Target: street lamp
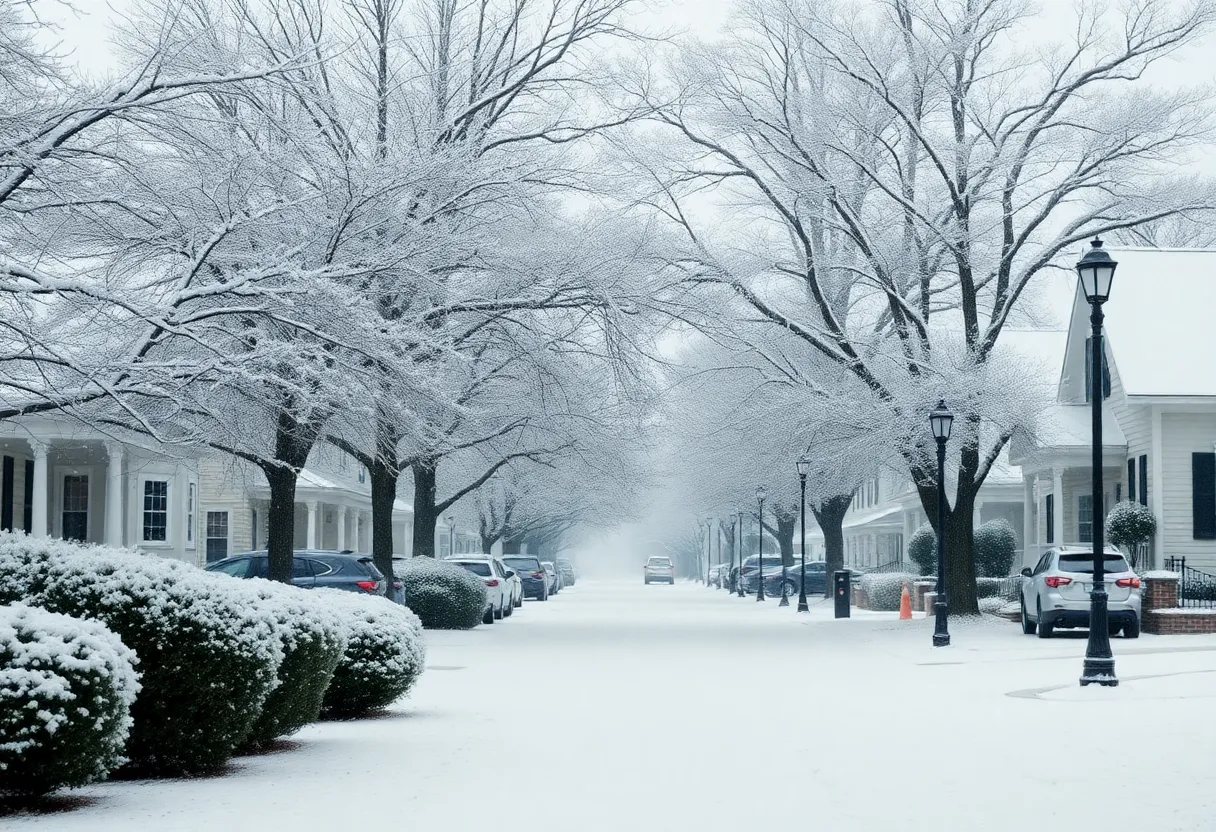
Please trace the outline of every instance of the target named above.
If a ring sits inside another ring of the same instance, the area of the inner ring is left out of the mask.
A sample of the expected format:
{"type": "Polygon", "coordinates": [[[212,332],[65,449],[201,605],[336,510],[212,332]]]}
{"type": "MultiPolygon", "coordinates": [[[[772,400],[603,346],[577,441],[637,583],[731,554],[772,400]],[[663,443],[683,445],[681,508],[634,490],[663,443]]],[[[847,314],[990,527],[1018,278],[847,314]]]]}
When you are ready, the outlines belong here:
{"type": "Polygon", "coordinates": [[[800,506],[801,534],[801,576],[799,584],[799,598],[797,612],[809,612],[809,606],[807,600],[805,583],[806,579],[806,483],[811,464],[810,458],[804,454],[796,461],[796,468],[799,476],[801,497],[800,506]]]}
{"type": "MultiPolygon", "coordinates": [[[[735,545],[733,523],[732,524],[732,540],[730,546],[728,555],[729,559],[728,565],[728,569],[725,580],[722,581],[722,588],[729,592],[731,591],[730,582],[730,574],[734,571],[735,555],[735,545]]],[[[726,525],[724,519],[719,520],[720,525],[726,525]]],[[[721,538],[719,538],[719,546],[721,546],[721,538]]]]}
{"type": "Polygon", "coordinates": [[[745,594],[742,580],[743,576],[742,569],[744,558],[744,511],[741,509],[737,511],[738,517],[738,534],[739,556],[739,571],[736,581],[737,597],[745,597],[745,594]]]}
{"type": "Polygon", "coordinates": [[[446,520],[449,526],[449,555],[455,555],[454,544],[454,515],[450,514],[446,516],[446,520]]]}
{"type": "Polygon", "coordinates": [[[706,565],[705,582],[707,589],[710,585],[710,574],[712,570],[713,538],[713,518],[707,515],[706,520],[707,533],[706,542],[706,565]]]}
{"type": "Polygon", "coordinates": [[[935,618],[935,628],[932,641],[934,647],[947,646],[951,643],[947,622],[947,609],[944,542],[945,532],[945,460],[946,444],[951,434],[953,418],[943,399],[930,414],[930,421],[933,436],[937,444],[938,475],[937,514],[937,579],[934,608],[935,618]]]}
{"type": "Polygon", "coordinates": [[[1108,630],[1108,596],[1105,583],[1102,450],[1103,358],[1103,318],[1102,305],[1108,298],[1117,264],[1102,247],[1102,241],[1096,237],[1076,267],[1084,293],[1091,307],[1090,396],[1092,419],[1093,569],[1093,586],[1090,598],[1090,616],[1088,640],[1080,684],[1086,686],[1092,683],[1113,687],[1118,684],[1108,630]]]}
{"type": "Polygon", "coordinates": [[[758,521],[759,544],[758,553],[758,580],[757,601],[765,601],[764,584],[763,561],[763,503],[767,496],[767,492],[764,486],[759,486],[756,490],[756,496],[759,504],[758,521]]]}

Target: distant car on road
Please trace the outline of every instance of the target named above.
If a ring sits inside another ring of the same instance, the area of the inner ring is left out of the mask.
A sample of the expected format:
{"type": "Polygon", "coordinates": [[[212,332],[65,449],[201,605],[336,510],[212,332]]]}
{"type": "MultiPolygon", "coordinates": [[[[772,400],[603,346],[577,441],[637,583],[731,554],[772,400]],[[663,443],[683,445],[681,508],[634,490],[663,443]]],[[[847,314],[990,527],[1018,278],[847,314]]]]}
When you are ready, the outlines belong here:
{"type": "Polygon", "coordinates": [[[571,561],[565,558],[557,558],[555,564],[563,580],[563,586],[573,586],[576,582],[576,575],[574,567],[571,561]]]}
{"type": "Polygon", "coordinates": [[[493,557],[483,557],[459,556],[445,559],[456,564],[482,579],[487,588],[487,607],[483,617],[483,623],[490,624],[512,614],[513,606],[510,597],[511,589],[509,581],[493,557]]]}
{"type": "Polygon", "coordinates": [[[549,577],[549,594],[554,595],[561,591],[562,585],[561,576],[553,562],[549,561],[542,561],[541,564],[545,570],[549,577]]]}
{"type": "MultiPolygon", "coordinates": [[[[311,549],[303,549],[294,551],[292,585],[308,589],[323,587],[386,597],[389,593],[389,582],[375,566],[371,556],[352,552],[311,549]]],[[[236,554],[208,565],[206,571],[225,574],[238,578],[265,578],[268,574],[268,556],[266,550],[236,554]]],[[[401,583],[394,580],[393,585],[401,583]]]]}
{"type": "Polygon", "coordinates": [[[660,582],[674,584],[674,567],[670,558],[666,556],[651,556],[647,561],[644,567],[644,583],[648,585],[653,582],[660,582]]]}
{"type": "Polygon", "coordinates": [[[502,558],[506,565],[517,572],[522,581],[524,597],[546,602],[549,597],[549,576],[537,557],[528,555],[506,555],[502,558]]]}
{"type": "MultiPolygon", "coordinates": [[[[1062,546],[1050,550],[1041,557],[1035,567],[1022,569],[1021,620],[1023,632],[1028,635],[1037,633],[1040,638],[1050,638],[1055,628],[1089,627],[1090,600],[1093,584],[1093,552],[1082,547],[1062,546]]],[[[1141,580],[1118,550],[1108,548],[1104,554],[1105,582],[1108,594],[1109,625],[1112,633],[1121,630],[1125,638],[1136,638],[1140,635],[1141,601],[1141,580]]]]}

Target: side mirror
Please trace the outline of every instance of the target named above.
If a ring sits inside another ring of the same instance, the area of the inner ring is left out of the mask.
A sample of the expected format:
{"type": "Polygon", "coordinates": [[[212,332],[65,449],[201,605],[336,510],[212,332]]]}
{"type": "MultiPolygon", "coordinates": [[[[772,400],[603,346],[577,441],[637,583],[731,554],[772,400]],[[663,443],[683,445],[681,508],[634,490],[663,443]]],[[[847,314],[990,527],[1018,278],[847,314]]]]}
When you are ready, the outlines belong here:
{"type": "Polygon", "coordinates": [[[1020,574],[1024,577],[1032,577],[1033,573],[1029,566],[1022,569],[1020,574]]]}
{"type": "Polygon", "coordinates": [[[510,578],[514,577],[516,575],[515,571],[508,569],[505,573],[505,577],[510,578]]]}

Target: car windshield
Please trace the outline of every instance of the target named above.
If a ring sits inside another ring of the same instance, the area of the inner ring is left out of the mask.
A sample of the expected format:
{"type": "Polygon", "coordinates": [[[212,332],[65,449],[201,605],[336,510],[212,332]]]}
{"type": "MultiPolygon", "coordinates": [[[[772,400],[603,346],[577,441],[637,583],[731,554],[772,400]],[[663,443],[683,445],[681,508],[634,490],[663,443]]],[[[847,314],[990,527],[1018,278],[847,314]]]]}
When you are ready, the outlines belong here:
{"type": "Polygon", "coordinates": [[[490,564],[482,562],[461,562],[458,564],[473,574],[483,577],[489,577],[492,575],[490,564]]]}
{"type": "Polygon", "coordinates": [[[532,572],[541,571],[541,566],[539,561],[533,558],[505,558],[504,561],[509,567],[517,571],[524,572],[532,572]]]}
{"type": "Polygon", "coordinates": [[[651,557],[648,561],[648,566],[657,567],[666,567],[671,565],[670,559],[666,557],[651,557]]]}
{"type": "MultiPolygon", "coordinates": [[[[773,566],[781,566],[781,558],[777,556],[772,557],[764,556],[763,561],[763,566],[767,569],[773,566]]],[[[756,568],[759,560],[759,556],[748,556],[743,563],[744,568],[756,568]]]]}
{"type": "MultiPolygon", "coordinates": [[[[1058,570],[1066,572],[1084,574],[1093,574],[1093,555],[1086,553],[1060,554],[1058,562],[1058,570]]],[[[1123,555],[1107,554],[1104,557],[1104,568],[1106,572],[1117,573],[1131,571],[1123,555]]]]}

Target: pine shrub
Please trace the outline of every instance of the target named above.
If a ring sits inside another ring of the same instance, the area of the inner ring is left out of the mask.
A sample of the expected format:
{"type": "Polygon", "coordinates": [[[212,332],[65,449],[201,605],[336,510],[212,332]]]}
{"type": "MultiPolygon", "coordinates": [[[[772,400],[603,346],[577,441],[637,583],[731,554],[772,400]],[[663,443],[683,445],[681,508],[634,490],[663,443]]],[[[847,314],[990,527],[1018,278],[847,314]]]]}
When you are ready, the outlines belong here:
{"type": "Polygon", "coordinates": [[[130,708],[139,690],[135,654],[101,623],[74,618],[19,604],[0,607],[0,794],[39,795],[61,788],[80,786],[102,778],[123,762],[123,752],[132,723],[130,708]]]}
{"type": "Polygon", "coordinates": [[[1017,536],[1012,526],[1006,519],[996,519],[980,525],[974,532],[974,562],[978,575],[984,577],[1001,578],[1009,576],[1017,551],[1017,536]]]}
{"type": "Polygon", "coordinates": [[[481,623],[487,600],[487,590],[482,580],[457,564],[425,557],[418,557],[396,564],[397,576],[404,582],[406,602],[427,629],[470,629],[481,623]]]}
{"type": "Polygon", "coordinates": [[[422,673],[425,665],[425,649],[421,622],[409,609],[384,598],[358,595],[337,590],[322,589],[316,591],[341,617],[345,630],[346,646],[324,698],[324,710],[327,715],[339,718],[352,718],[385,708],[408,693],[422,673]]]}
{"type": "Polygon", "coordinates": [[[273,618],[248,582],[206,572],[186,563],[120,550],[0,533],[0,603],[25,602],[59,613],[98,620],[114,631],[139,658],[143,686],[131,709],[133,722],[126,750],[128,773],[161,776],[198,774],[216,771],[247,739],[275,682],[282,655],[281,640],[273,618]]]}
{"type": "Polygon", "coordinates": [[[922,575],[936,574],[937,566],[936,537],[930,524],[925,522],[913,534],[909,540],[907,548],[909,558],[917,567],[922,575]]]}

